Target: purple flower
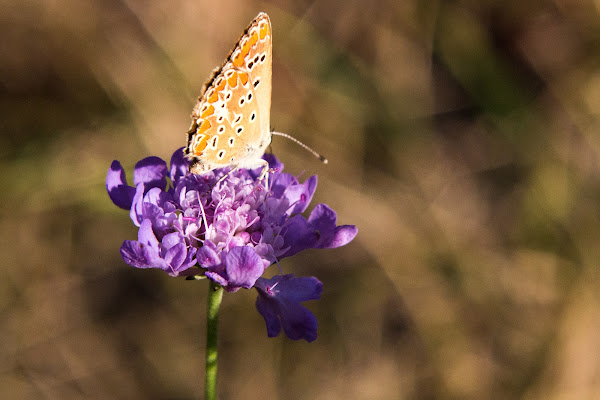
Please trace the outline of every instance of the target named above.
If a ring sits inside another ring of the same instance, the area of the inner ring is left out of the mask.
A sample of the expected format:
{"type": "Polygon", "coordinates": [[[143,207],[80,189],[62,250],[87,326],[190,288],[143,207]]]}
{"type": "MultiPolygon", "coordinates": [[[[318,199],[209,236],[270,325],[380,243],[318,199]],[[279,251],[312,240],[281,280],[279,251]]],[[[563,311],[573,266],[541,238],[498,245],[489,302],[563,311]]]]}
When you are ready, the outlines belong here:
{"type": "Polygon", "coordinates": [[[148,157],[138,162],[134,168],[133,186],[128,185],[124,171],[119,161],[113,161],[107,175],[106,185],[109,196],[116,206],[129,210],[133,222],[139,229],[137,241],[126,240],[121,247],[122,258],[127,264],[139,268],[159,268],[174,276],[203,275],[221,285],[229,292],[255,287],[259,293],[257,307],[265,319],[269,336],[276,336],[282,327],[289,338],[311,341],[316,338],[316,321],[313,315],[299,303],[303,301],[320,298],[322,284],[315,278],[294,278],[290,275],[277,276],[269,280],[261,278],[266,268],[277,261],[309,248],[333,248],[345,245],[357,235],[357,228],[351,225],[336,226],[336,213],[324,204],[318,204],[307,219],[301,215],[307,208],[317,187],[317,179],[314,175],[302,183],[294,176],[282,172],[283,166],[274,156],[264,155],[273,171],[269,175],[269,188],[264,188],[264,180],[258,181],[260,170],[237,169],[220,182],[228,170],[218,169],[198,176],[188,172],[189,165],[180,148],[173,155],[169,166],[159,157],[148,157]]]}

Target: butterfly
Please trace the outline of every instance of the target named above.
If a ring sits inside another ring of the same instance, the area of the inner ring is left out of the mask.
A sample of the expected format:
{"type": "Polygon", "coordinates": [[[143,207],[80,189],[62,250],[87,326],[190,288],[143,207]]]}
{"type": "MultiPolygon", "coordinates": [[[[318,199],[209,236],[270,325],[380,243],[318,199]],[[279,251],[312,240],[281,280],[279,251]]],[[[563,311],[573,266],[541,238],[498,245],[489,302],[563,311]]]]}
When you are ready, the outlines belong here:
{"type": "Polygon", "coordinates": [[[267,13],[261,12],[248,26],[221,67],[216,69],[206,84],[192,112],[192,122],[187,134],[187,145],[184,149],[185,156],[190,162],[189,172],[198,174],[225,167],[232,167],[230,172],[238,168],[263,168],[260,179],[268,173],[268,162],[261,159],[274,134],[289,138],[313,153],[326,164],[327,160],[296,139],[286,134],[270,131],[270,117],[272,78],[272,35],[271,22],[267,13]]]}

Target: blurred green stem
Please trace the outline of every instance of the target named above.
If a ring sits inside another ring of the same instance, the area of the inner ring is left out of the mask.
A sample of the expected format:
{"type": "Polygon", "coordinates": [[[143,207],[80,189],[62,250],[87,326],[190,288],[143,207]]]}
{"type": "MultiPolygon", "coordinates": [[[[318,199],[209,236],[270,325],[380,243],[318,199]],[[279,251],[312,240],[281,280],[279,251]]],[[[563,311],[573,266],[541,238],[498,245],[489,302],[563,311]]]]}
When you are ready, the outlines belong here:
{"type": "Polygon", "coordinates": [[[216,400],[217,371],[218,331],[218,321],[219,311],[223,295],[223,288],[219,285],[209,280],[207,308],[207,325],[206,348],[205,386],[205,400],[216,400]]]}

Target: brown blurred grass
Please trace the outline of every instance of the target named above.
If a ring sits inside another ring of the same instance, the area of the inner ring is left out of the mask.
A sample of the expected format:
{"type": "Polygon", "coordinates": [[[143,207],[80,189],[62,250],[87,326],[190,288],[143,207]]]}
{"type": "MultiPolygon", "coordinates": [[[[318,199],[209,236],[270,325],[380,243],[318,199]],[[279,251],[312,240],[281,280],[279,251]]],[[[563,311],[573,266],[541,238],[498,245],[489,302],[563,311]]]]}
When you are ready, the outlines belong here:
{"type": "Polygon", "coordinates": [[[321,300],[309,305],[319,320],[319,339],[311,344],[266,338],[264,323],[254,308],[255,293],[245,291],[226,296],[221,323],[220,398],[351,399],[594,399],[599,397],[600,365],[596,350],[600,337],[598,261],[600,257],[600,122],[600,3],[596,1],[413,1],[215,2],[194,1],[158,2],[0,1],[0,83],[2,180],[0,314],[0,398],[198,398],[202,391],[205,284],[168,278],[157,271],[138,271],[124,265],[117,251],[123,240],[137,237],[128,215],[110,204],[102,183],[111,160],[119,159],[130,171],[137,160],[150,154],[167,158],[184,140],[191,109],[204,81],[258,11],[268,11],[274,26],[274,54],[272,127],[291,134],[327,155],[331,163],[324,167],[293,144],[274,138],[273,149],[291,173],[320,176],[315,203],[324,201],[338,212],[339,223],[359,225],[359,236],[342,249],[306,252],[283,262],[284,270],[320,278],[326,286],[321,300]]]}

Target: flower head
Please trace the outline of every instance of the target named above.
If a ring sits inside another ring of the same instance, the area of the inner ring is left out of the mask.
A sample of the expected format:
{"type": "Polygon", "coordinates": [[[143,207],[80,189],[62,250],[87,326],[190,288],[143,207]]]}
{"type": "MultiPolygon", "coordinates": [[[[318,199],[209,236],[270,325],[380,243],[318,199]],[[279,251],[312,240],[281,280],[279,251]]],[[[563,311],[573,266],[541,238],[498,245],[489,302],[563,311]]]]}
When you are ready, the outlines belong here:
{"type": "Polygon", "coordinates": [[[121,247],[122,258],[127,264],[139,268],[160,268],[172,276],[203,275],[221,285],[229,292],[255,287],[260,294],[256,305],[266,321],[269,336],[276,336],[280,330],[279,322],[289,338],[310,340],[316,339],[316,322],[313,315],[298,303],[320,297],[321,289],[313,290],[312,295],[301,295],[309,279],[315,285],[316,278],[292,278],[290,274],[266,280],[261,277],[268,266],[284,258],[310,248],[332,248],[341,246],[351,241],[357,233],[356,227],[351,225],[336,226],[336,213],[324,204],[316,205],[307,220],[301,215],[307,208],[317,187],[317,179],[314,175],[302,183],[294,176],[282,172],[283,166],[273,155],[264,155],[273,171],[269,177],[270,188],[264,188],[262,180],[257,180],[261,170],[239,169],[229,173],[221,168],[198,176],[188,172],[189,165],[180,148],[173,155],[169,166],[159,157],[149,157],[137,162],[133,176],[134,186],[128,186],[123,168],[118,161],[113,161],[107,175],[106,186],[109,195],[114,204],[129,211],[132,220],[139,229],[137,241],[126,240],[121,247]]]}

